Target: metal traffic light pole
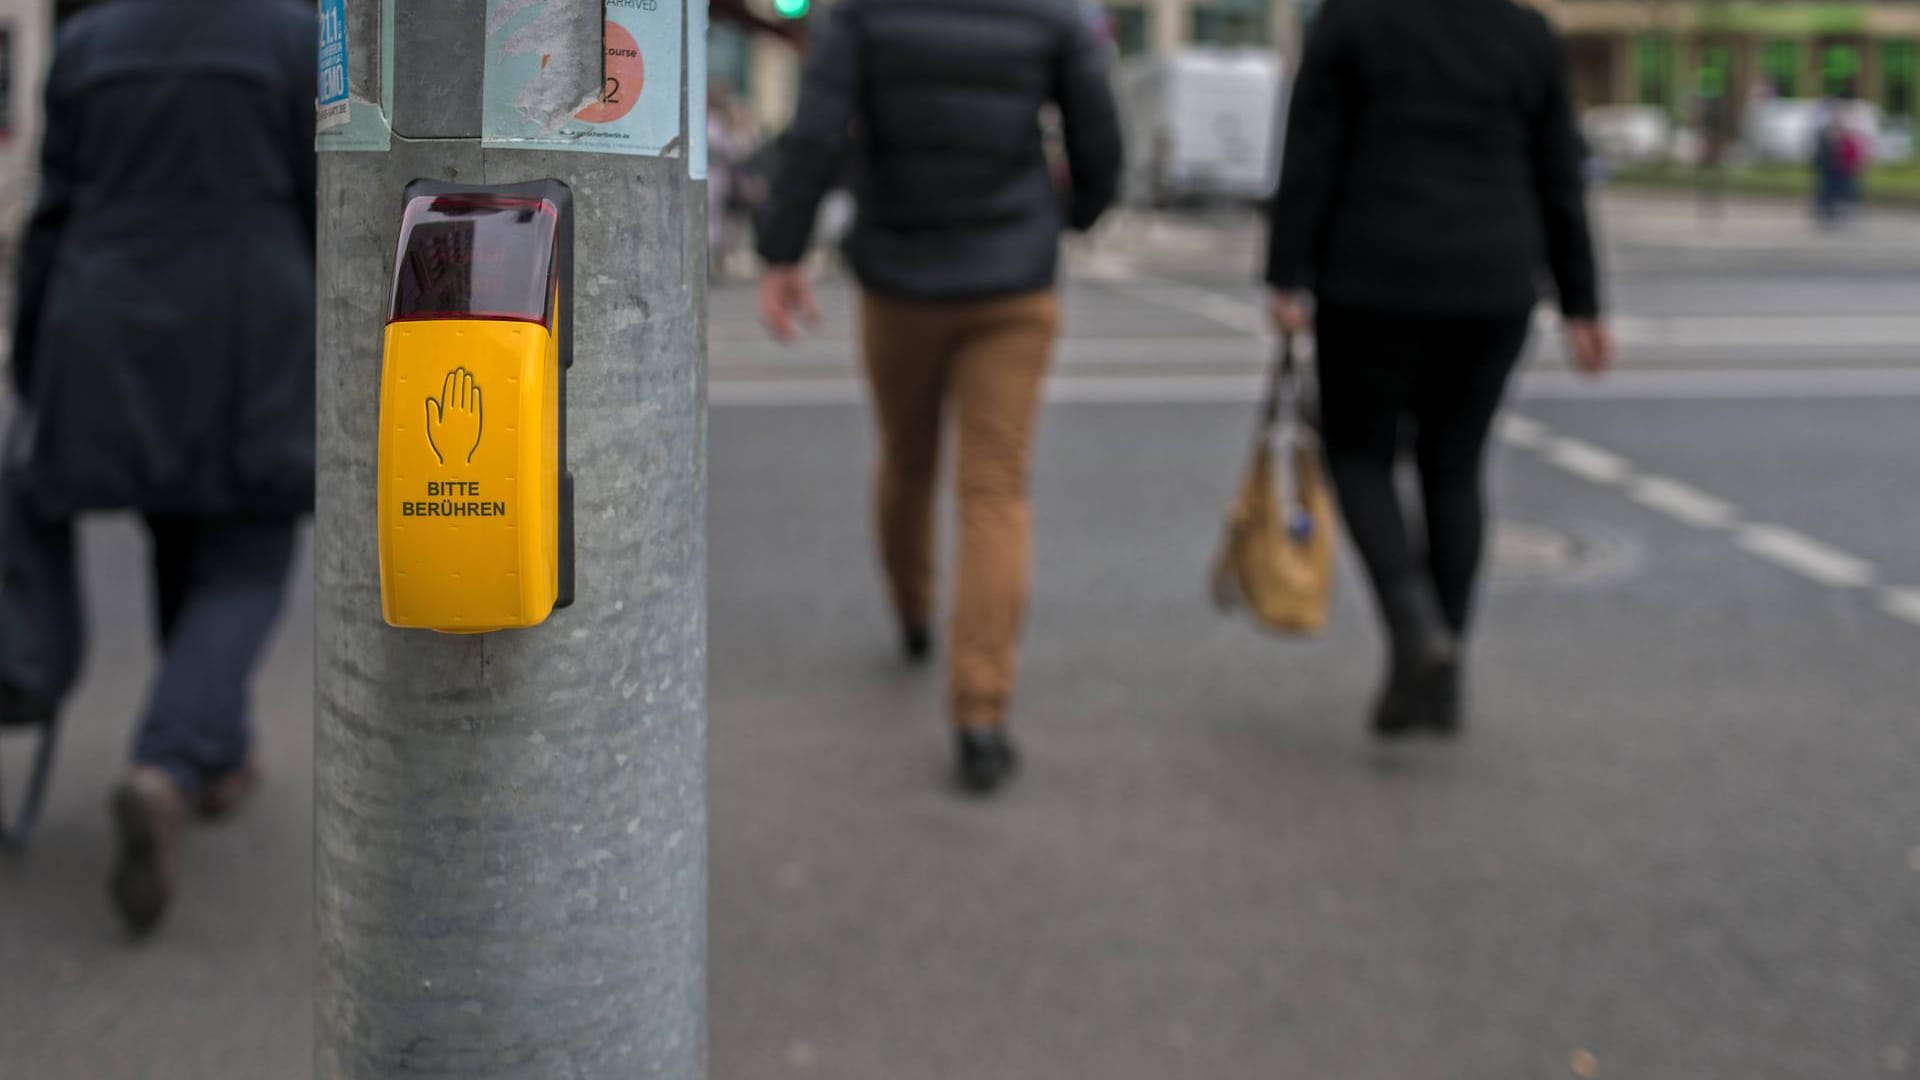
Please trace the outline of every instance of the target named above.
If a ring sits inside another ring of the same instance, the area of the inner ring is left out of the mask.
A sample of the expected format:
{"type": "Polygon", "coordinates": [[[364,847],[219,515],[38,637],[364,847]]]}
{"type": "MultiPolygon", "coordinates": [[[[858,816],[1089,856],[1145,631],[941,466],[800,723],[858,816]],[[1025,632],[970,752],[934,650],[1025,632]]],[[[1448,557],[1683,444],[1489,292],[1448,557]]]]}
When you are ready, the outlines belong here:
{"type": "Polygon", "coordinates": [[[483,147],[483,65],[500,53],[490,21],[518,19],[557,120],[600,93],[613,9],[638,5],[568,0],[321,0],[321,18],[343,22],[351,124],[323,134],[320,152],[316,737],[317,1075],[323,1078],[703,1078],[706,1074],[705,192],[690,146],[703,126],[704,0],[683,14],[679,57],[649,57],[649,91],[676,104],[679,138],[652,155],[483,147]],[[534,629],[463,636],[391,628],[383,622],[376,523],[376,468],[383,339],[404,186],[415,178],[491,186],[555,177],[570,186],[576,219],[574,364],[567,381],[567,435],[575,498],[577,597],[534,629]]]}

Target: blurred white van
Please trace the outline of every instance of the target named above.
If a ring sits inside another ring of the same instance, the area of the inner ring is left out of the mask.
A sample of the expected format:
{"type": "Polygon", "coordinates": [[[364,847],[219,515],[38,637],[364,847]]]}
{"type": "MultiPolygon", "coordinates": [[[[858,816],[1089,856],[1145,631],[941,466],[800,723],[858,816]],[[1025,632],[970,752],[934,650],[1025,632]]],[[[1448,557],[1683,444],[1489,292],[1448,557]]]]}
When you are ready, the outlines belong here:
{"type": "Polygon", "coordinates": [[[1593,153],[1612,165],[1644,165],[1664,162],[1673,151],[1674,137],[1673,127],[1664,109],[1657,106],[1599,106],[1586,111],[1582,118],[1582,126],[1593,153]]]}
{"type": "Polygon", "coordinates": [[[1119,96],[1129,153],[1125,190],[1129,201],[1154,205],[1207,200],[1257,200],[1271,195],[1278,173],[1283,65],[1279,57],[1266,50],[1192,48],[1169,54],[1137,57],[1121,64],[1118,75],[1119,96]]]}

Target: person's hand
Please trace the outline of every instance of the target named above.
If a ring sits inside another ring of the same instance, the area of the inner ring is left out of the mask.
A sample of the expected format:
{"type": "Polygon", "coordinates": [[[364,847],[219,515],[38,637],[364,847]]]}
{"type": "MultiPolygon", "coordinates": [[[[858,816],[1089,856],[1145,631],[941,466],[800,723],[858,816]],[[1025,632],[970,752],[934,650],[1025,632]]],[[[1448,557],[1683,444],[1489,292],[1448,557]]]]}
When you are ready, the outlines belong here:
{"type": "Polygon", "coordinates": [[[1612,369],[1616,361],[1616,345],[1611,329],[1604,321],[1594,318],[1567,319],[1566,329],[1574,366],[1580,372],[1590,377],[1600,377],[1612,369]]]}
{"type": "Polygon", "coordinates": [[[1280,290],[1274,290],[1270,296],[1270,315],[1276,331],[1284,336],[1308,333],[1312,330],[1313,320],[1302,293],[1280,290]]]}
{"type": "Polygon", "coordinates": [[[811,328],[819,324],[820,318],[811,285],[803,269],[797,266],[769,266],[762,276],[759,302],[762,321],[771,335],[781,343],[792,344],[800,338],[798,324],[811,328]]]}

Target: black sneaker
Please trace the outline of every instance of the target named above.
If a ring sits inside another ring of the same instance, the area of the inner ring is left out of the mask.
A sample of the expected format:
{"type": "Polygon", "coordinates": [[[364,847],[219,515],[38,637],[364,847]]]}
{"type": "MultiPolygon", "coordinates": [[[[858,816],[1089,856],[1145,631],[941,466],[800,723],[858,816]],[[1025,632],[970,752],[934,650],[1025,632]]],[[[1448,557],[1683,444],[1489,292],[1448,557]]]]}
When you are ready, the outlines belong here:
{"type": "Polygon", "coordinates": [[[956,770],[958,782],[964,790],[977,795],[988,795],[998,790],[1014,775],[1019,765],[1019,754],[1003,729],[982,731],[962,730],[956,733],[956,770]]]}
{"type": "Polygon", "coordinates": [[[922,666],[932,658],[934,645],[931,631],[923,629],[905,629],[902,638],[903,652],[908,664],[915,666],[922,666]]]}

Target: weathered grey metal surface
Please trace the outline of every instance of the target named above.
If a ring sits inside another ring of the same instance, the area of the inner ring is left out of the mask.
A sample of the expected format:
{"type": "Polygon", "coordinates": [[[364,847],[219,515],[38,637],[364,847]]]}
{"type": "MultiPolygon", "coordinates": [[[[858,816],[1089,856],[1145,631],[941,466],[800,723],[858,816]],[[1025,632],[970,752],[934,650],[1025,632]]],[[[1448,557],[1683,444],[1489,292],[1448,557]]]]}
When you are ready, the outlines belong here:
{"type": "Polygon", "coordinates": [[[483,66],[486,31],[486,0],[404,0],[395,7],[396,64],[394,93],[395,135],[416,138],[467,139],[481,136],[483,66]]]}

